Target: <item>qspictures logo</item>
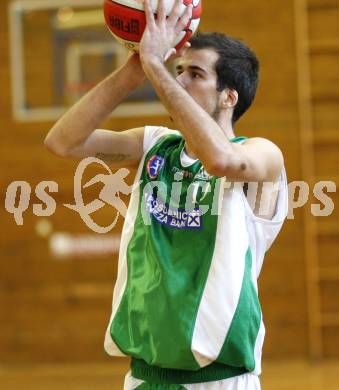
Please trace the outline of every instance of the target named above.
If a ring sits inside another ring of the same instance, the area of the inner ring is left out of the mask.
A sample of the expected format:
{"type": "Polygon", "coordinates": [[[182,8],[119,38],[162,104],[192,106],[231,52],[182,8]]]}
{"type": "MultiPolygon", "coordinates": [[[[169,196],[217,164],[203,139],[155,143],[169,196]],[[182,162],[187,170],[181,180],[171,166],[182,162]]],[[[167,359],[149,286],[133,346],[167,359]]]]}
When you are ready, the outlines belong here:
{"type": "MultiPolygon", "coordinates": [[[[127,210],[125,203],[120,199],[120,194],[130,195],[137,184],[131,187],[125,182],[125,178],[129,175],[130,171],[125,168],[121,168],[117,172],[113,173],[106,163],[99,159],[94,157],[89,157],[82,160],[79,164],[74,175],[74,204],[63,204],[63,206],[76,212],[87,226],[93,232],[104,234],[112,230],[117,223],[120,216],[125,217],[127,210]],[[108,204],[114,209],[112,214],[113,218],[112,223],[108,226],[101,226],[97,224],[91,215],[95,212],[102,208],[108,204]],[[83,189],[91,186],[97,183],[104,184],[96,199],[87,204],[84,203],[83,196],[83,189]],[[107,174],[98,174],[84,184],[82,184],[85,171],[91,164],[98,164],[105,168],[107,174]]],[[[30,201],[32,189],[29,183],[25,181],[14,181],[8,187],[6,192],[5,207],[7,211],[13,215],[15,221],[18,226],[23,225],[24,221],[24,214],[30,206],[30,201]]],[[[48,217],[53,215],[56,211],[56,200],[49,194],[58,192],[59,187],[58,183],[51,181],[41,181],[34,190],[37,198],[41,200],[43,204],[33,204],[33,213],[39,217],[48,217]]]]}
{"type": "Polygon", "coordinates": [[[117,223],[119,216],[125,217],[127,212],[127,208],[125,204],[119,197],[120,193],[127,195],[131,194],[133,190],[133,186],[128,186],[125,181],[125,179],[128,175],[130,173],[128,169],[122,168],[115,173],[112,173],[111,169],[101,160],[93,157],[89,157],[81,161],[76,170],[74,177],[74,204],[64,204],[64,206],[78,213],[87,226],[92,230],[98,233],[106,233],[112,230],[117,223]],[[111,206],[115,209],[115,217],[111,224],[107,227],[100,226],[95,222],[91,216],[94,212],[104,207],[107,204],[111,206]],[[103,166],[106,170],[108,174],[98,174],[85,184],[82,187],[82,178],[87,167],[92,163],[96,163],[103,166]],[[99,194],[98,193],[98,198],[85,205],[83,199],[82,192],[83,188],[87,188],[96,183],[101,183],[104,185],[99,194]]]}
{"type": "MultiPolygon", "coordinates": [[[[130,187],[125,180],[131,172],[126,168],[122,168],[114,172],[101,159],[89,157],[82,160],[77,167],[74,176],[74,203],[68,203],[61,205],[73,211],[79,216],[89,229],[96,233],[104,234],[110,232],[116,225],[120,217],[125,218],[127,213],[127,207],[120,195],[133,195],[136,190],[140,192],[142,181],[136,182],[130,187]],[[112,209],[112,222],[107,226],[101,226],[93,219],[92,214],[108,204],[112,209]],[[93,201],[85,204],[83,197],[83,190],[97,183],[101,183],[102,187],[93,201]],[[105,168],[106,174],[99,173],[83,184],[83,177],[86,170],[92,164],[105,168]]],[[[168,189],[164,182],[154,180],[143,188],[143,194],[137,193],[137,199],[144,199],[142,214],[145,225],[151,224],[151,218],[159,223],[165,224],[175,229],[198,229],[202,227],[204,215],[210,210],[212,215],[217,215],[220,211],[218,205],[218,195],[214,193],[212,205],[206,205],[202,204],[206,196],[211,190],[209,181],[212,177],[204,170],[193,178],[188,188],[185,208],[173,208],[170,204],[178,204],[177,199],[180,199],[182,186],[181,185],[182,180],[187,179],[187,175],[179,169],[173,171],[172,187],[168,189]],[[155,188],[158,194],[171,194],[169,203],[165,203],[166,196],[153,198],[155,188]],[[197,193],[201,195],[197,206],[197,193]]],[[[336,192],[336,183],[332,181],[320,181],[311,188],[305,181],[294,181],[288,184],[289,205],[287,219],[294,219],[294,210],[306,206],[312,191],[316,201],[310,205],[312,215],[316,217],[326,217],[332,214],[335,206],[333,200],[328,194],[336,192]]],[[[24,225],[24,214],[31,206],[32,186],[26,181],[13,181],[6,189],[5,208],[7,212],[13,215],[14,222],[19,226],[24,225]]],[[[35,195],[42,202],[32,205],[34,215],[38,217],[50,217],[56,212],[57,204],[52,194],[59,192],[59,184],[54,181],[42,181],[35,187],[35,195]]],[[[148,163],[147,170],[150,177],[155,180],[165,163],[157,156],[153,156],[148,163]]],[[[256,207],[258,188],[258,183],[247,183],[247,200],[252,208],[256,207]]],[[[217,178],[216,189],[223,185],[225,191],[242,190],[243,183],[233,183],[217,178]]],[[[279,183],[262,183],[261,193],[278,191],[279,183]]],[[[259,217],[267,212],[267,201],[259,202],[259,217]]]]}

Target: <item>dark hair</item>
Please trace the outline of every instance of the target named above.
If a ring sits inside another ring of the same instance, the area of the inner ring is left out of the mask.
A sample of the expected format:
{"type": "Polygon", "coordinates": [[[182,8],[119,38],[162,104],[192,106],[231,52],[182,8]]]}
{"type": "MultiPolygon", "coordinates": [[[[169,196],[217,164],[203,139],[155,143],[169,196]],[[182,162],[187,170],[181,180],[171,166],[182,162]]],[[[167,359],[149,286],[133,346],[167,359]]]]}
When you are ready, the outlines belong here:
{"type": "Polygon", "coordinates": [[[220,55],[215,65],[215,69],[217,74],[217,90],[220,92],[227,88],[234,89],[239,93],[238,102],[234,110],[232,121],[234,123],[241,117],[251,105],[255,97],[258,83],[259,66],[259,62],[254,52],[241,41],[220,33],[201,33],[201,32],[190,38],[191,48],[196,50],[209,48],[214,50],[220,55]]]}

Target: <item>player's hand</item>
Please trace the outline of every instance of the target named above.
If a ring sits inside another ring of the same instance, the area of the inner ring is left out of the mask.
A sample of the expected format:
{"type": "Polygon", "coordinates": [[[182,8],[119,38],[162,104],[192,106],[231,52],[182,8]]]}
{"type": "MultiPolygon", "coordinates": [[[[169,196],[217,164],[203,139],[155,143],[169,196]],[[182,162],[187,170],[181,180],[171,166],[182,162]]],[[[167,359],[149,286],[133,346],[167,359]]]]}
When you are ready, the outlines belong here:
{"type": "Polygon", "coordinates": [[[150,0],[145,0],[144,2],[146,18],[146,27],[141,41],[139,47],[141,60],[143,64],[147,63],[149,61],[157,60],[163,63],[177,54],[177,52],[174,46],[179,33],[182,31],[189,21],[192,15],[192,5],[187,6],[182,16],[180,16],[180,12],[182,4],[182,0],[176,0],[173,8],[169,16],[166,18],[165,5],[164,0],[159,0],[157,13],[157,17],[155,20],[150,0]]]}
{"type": "Polygon", "coordinates": [[[184,45],[180,50],[176,50],[175,52],[169,54],[171,55],[167,58],[165,58],[165,61],[174,61],[183,56],[185,53],[191,46],[190,42],[186,41],[184,45]]]}

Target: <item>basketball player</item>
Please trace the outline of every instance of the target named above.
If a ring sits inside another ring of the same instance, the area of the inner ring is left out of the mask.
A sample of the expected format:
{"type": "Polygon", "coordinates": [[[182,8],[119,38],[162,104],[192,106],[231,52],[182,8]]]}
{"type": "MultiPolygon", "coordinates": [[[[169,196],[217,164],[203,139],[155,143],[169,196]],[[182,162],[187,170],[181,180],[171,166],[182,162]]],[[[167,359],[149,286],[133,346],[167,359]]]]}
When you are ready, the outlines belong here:
{"type": "Polygon", "coordinates": [[[122,234],[118,276],[114,292],[112,313],[105,340],[106,351],[113,356],[132,356],[131,369],[125,379],[125,389],[260,390],[261,356],[265,331],[258,295],[257,281],[262,265],[264,255],[276,237],[287,214],[287,187],[282,152],[268,139],[235,137],[234,124],[249,108],[255,96],[258,79],[258,62],[253,52],[241,42],[218,33],[198,35],[190,40],[191,47],[180,57],[174,79],[165,67],[165,61],[175,53],[173,47],[174,37],[186,26],[191,10],[188,6],[183,18],[179,18],[179,0],[169,16],[165,17],[163,1],[159,2],[157,20],[152,13],[149,0],[145,0],[147,26],[140,47],[140,56],[132,55],[124,65],[89,92],[57,122],[46,137],[45,144],[54,153],[63,157],[80,158],[95,156],[105,159],[115,167],[138,166],[136,178],[141,184],[132,194],[122,234]],[[124,98],[144,81],[146,75],[173,119],[176,130],[147,126],[120,132],[98,129],[99,125],[124,98]],[[250,188],[258,189],[253,203],[249,201],[250,188]]]}

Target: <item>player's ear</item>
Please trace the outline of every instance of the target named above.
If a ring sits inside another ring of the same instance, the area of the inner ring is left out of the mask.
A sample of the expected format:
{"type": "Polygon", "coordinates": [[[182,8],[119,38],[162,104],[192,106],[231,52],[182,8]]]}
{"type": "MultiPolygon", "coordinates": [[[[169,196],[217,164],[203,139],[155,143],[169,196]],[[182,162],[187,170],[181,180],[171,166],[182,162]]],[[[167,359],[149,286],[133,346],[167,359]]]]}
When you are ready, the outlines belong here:
{"type": "Polygon", "coordinates": [[[237,105],[238,101],[238,93],[236,90],[227,88],[221,92],[220,99],[221,107],[222,109],[233,108],[237,105]]]}

